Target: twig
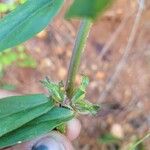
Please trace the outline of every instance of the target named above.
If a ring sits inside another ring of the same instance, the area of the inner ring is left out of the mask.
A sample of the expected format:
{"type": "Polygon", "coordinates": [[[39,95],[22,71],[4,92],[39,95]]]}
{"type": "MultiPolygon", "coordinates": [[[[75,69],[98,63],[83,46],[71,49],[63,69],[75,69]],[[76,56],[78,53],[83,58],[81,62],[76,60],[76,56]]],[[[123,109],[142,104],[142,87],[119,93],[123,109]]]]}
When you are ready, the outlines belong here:
{"type": "Polygon", "coordinates": [[[143,138],[139,140],[133,145],[128,149],[130,150],[135,150],[136,147],[141,143],[147,139],[150,138],[150,132],[147,133],[149,134],[146,134],[143,138]]]}
{"type": "Polygon", "coordinates": [[[102,53],[98,56],[96,56],[100,58],[98,59],[102,59],[113,43],[117,40],[118,36],[126,24],[128,19],[129,19],[129,15],[127,16],[126,16],[120,24],[118,28],[116,29],[108,41],[102,49],[101,52],[102,53]]]}
{"type": "Polygon", "coordinates": [[[129,55],[129,53],[131,49],[132,48],[136,33],[137,33],[138,28],[142,14],[142,13],[144,9],[144,0],[138,0],[139,6],[139,8],[136,16],[135,21],[132,28],[131,34],[130,34],[128,42],[126,47],[124,51],[124,53],[114,72],[114,73],[110,79],[110,80],[106,86],[105,90],[104,90],[100,96],[99,101],[102,102],[104,101],[107,96],[108,93],[112,88],[116,80],[120,74],[122,70],[125,65],[129,55]]]}

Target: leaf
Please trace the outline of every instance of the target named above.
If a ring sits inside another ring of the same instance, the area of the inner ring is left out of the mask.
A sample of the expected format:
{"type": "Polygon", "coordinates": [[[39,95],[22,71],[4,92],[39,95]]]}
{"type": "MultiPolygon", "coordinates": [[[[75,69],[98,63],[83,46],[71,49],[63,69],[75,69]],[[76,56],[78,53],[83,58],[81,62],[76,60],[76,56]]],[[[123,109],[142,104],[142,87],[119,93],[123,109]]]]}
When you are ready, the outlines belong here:
{"type": "Polygon", "coordinates": [[[0,99],[0,118],[2,118],[12,114],[17,113],[24,110],[24,111],[26,110],[37,106],[48,102],[50,100],[43,94],[34,94],[32,95],[17,96],[13,96],[0,99]]]}
{"type": "Polygon", "coordinates": [[[72,17],[85,18],[94,19],[94,20],[105,11],[108,7],[114,0],[74,0],[73,4],[71,6],[66,14],[66,18],[74,18],[72,17]]]}
{"type": "Polygon", "coordinates": [[[47,113],[43,115],[28,123],[29,125],[33,125],[38,124],[44,122],[55,120],[64,120],[66,118],[70,118],[71,116],[71,119],[74,115],[74,112],[71,110],[67,108],[59,107],[55,107],[47,113]]]}
{"type": "Polygon", "coordinates": [[[120,139],[116,137],[111,134],[107,133],[108,134],[105,134],[101,136],[100,135],[99,141],[104,144],[115,144],[119,142],[120,140],[120,139]]]}
{"type": "Polygon", "coordinates": [[[64,101],[65,97],[65,92],[64,87],[60,84],[62,83],[57,84],[52,82],[46,77],[46,79],[40,82],[45,86],[43,87],[46,87],[47,88],[50,94],[50,95],[55,101],[59,103],[64,101]]]}
{"type": "Polygon", "coordinates": [[[22,111],[8,116],[6,117],[1,118],[0,129],[0,137],[7,133],[16,129],[27,123],[36,118],[46,113],[51,110],[54,105],[55,104],[51,101],[50,101],[46,103],[29,109],[25,110],[22,111]]]}
{"type": "Polygon", "coordinates": [[[43,135],[48,133],[56,127],[65,122],[73,118],[74,116],[74,112],[66,108],[60,108],[56,107],[54,108],[46,114],[34,120],[20,128],[12,132],[7,134],[0,138],[0,148],[2,148],[14,145],[18,143],[19,143],[23,142],[28,141],[39,136],[43,136],[43,135]]]}
{"type": "Polygon", "coordinates": [[[13,11],[8,15],[1,19],[0,24],[0,51],[4,51],[3,50],[8,48],[13,47],[31,38],[36,34],[46,27],[51,20],[52,22],[52,20],[59,10],[62,5],[64,1],[65,0],[29,0],[23,4],[19,6],[13,11]]]}
{"type": "Polygon", "coordinates": [[[78,112],[82,114],[90,114],[94,115],[99,111],[100,107],[101,106],[93,104],[88,101],[84,100],[80,101],[79,101],[75,103],[74,102],[76,109],[77,107],[78,112]]]}
{"type": "Polygon", "coordinates": [[[75,91],[75,93],[72,98],[71,101],[74,103],[76,103],[83,100],[85,97],[85,92],[79,88],[75,91]]]}
{"type": "Polygon", "coordinates": [[[89,83],[89,78],[87,76],[83,76],[82,79],[81,88],[84,92],[85,91],[89,83]]]}
{"type": "Polygon", "coordinates": [[[83,76],[82,81],[80,87],[76,89],[73,96],[71,100],[73,103],[77,103],[79,101],[83,100],[85,97],[86,89],[89,83],[89,78],[87,76],[83,76]]]}
{"type": "Polygon", "coordinates": [[[62,124],[56,127],[56,130],[63,134],[65,134],[67,129],[67,124],[66,123],[62,123],[62,124]]]}
{"type": "Polygon", "coordinates": [[[85,100],[85,97],[86,89],[89,83],[89,78],[87,76],[83,76],[81,84],[79,87],[79,88],[76,89],[73,96],[71,100],[73,108],[75,108],[78,113],[85,114],[92,114],[94,115],[99,111],[100,107],[101,106],[93,104],[88,101],[85,100]]]}

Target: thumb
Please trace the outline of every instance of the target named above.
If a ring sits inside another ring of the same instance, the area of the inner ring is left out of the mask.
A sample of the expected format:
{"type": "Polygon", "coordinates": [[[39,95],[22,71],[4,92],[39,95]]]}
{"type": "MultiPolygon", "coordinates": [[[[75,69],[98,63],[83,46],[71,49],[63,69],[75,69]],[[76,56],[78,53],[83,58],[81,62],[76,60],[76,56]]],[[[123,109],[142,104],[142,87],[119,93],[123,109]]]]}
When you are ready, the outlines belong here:
{"type": "Polygon", "coordinates": [[[72,145],[70,141],[63,135],[57,132],[54,131],[52,132],[46,136],[42,138],[31,141],[27,143],[25,143],[11,147],[11,150],[74,150],[72,145]]]}
{"type": "Polygon", "coordinates": [[[70,142],[66,137],[59,133],[55,132],[51,132],[47,137],[45,137],[36,143],[32,148],[32,150],[73,150],[73,148],[70,142]]]}

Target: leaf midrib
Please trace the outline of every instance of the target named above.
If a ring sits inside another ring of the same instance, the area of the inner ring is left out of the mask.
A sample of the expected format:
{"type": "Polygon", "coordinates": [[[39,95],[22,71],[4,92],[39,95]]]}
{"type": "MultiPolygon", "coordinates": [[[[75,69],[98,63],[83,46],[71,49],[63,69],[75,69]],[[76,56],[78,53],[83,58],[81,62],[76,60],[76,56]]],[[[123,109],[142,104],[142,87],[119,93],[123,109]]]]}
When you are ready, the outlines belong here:
{"type": "MultiPolygon", "coordinates": [[[[51,4],[54,3],[54,0],[53,0],[48,4],[46,4],[42,7],[41,7],[36,11],[29,16],[28,15],[25,19],[24,17],[24,21],[22,21],[22,22],[17,25],[19,26],[14,27],[14,29],[11,30],[11,32],[8,32],[10,33],[6,35],[5,38],[0,41],[1,44],[4,40],[5,41],[6,38],[16,30],[16,28],[20,27],[20,26],[26,22],[26,20],[28,20],[35,15],[36,15],[37,12],[43,9],[49,5],[53,5],[51,4]]],[[[13,28],[13,27],[12,27],[12,28],[13,28]]]]}

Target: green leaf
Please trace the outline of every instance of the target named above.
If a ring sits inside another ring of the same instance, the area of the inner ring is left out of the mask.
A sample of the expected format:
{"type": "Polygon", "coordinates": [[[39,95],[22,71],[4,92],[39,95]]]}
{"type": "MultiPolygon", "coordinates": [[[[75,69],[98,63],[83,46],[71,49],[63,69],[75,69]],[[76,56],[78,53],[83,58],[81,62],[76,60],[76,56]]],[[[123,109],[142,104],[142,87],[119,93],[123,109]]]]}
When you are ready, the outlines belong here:
{"type": "Polygon", "coordinates": [[[119,142],[120,140],[120,139],[116,137],[109,133],[105,134],[101,136],[100,135],[99,141],[104,144],[115,144],[119,142]]]}
{"type": "Polygon", "coordinates": [[[66,133],[67,128],[67,124],[65,123],[63,123],[55,128],[57,129],[55,130],[59,131],[59,132],[64,134],[65,133],[66,133]]]}
{"type": "Polygon", "coordinates": [[[74,104],[76,109],[77,107],[78,112],[82,114],[90,114],[94,115],[99,111],[100,107],[101,106],[93,104],[88,101],[85,100],[79,101],[75,103],[74,104]]]}
{"type": "Polygon", "coordinates": [[[0,129],[0,137],[5,134],[18,128],[34,119],[46,113],[51,110],[54,105],[55,104],[51,101],[47,102],[47,103],[37,106],[36,107],[25,110],[22,111],[8,116],[6,117],[1,118],[0,129]]]}
{"type": "Polygon", "coordinates": [[[77,103],[79,101],[83,100],[85,97],[86,89],[89,83],[89,78],[87,76],[83,76],[82,81],[80,87],[76,89],[73,96],[71,100],[73,103],[77,103]]]}
{"type": "Polygon", "coordinates": [[[52,20],[59,10],[62,5],[64,1],[65,0],[29,0],[23,4],[19,6],[13,11],[8,15],[1,19],[0,24],[0,51],[17,45],[31,38],[36,34],[46,27],[51,20],[52,22],[52,20]]]}
{"type": "Polygon", "coordinates": [[[10,66],[14,63],[18,66],[21,67],[25,67],[36,68],[37,64],[33,57],[25,52],[25,48],[21,45],[19,45],[19,47],[18,45],[14,51],[13,52],[11,48],[6,50],[5,51],[0,53],[0,60],[1,70],[3,70],[10,66]]]}
{"type": "Polygon", "coordinates": [[[89,78],[87,76],[83,76],[82,79],[81,88],[84,92],[85,91],[89,83],[89,78]]]}
{"type": "Polygon", "coordinates": [[[85,114],[91,114],[95,115],[98,111],[100,108],[100,106],[98,105],[93,104],[88,101],[85,100],[85,97],[86,89],[89,83],[89,78],[87,76],[83,76],[81,84],[79,87],[79,88],[76,89],[73,96],[71,100],[73,108],[75,108],[78,113],[85,114]]]}
{"type": "Polygon", "coordinates": [[[79,88],[78,88],[73,96],[71,100],[73,103],[76,103],[83,100],[85,97],[85,92],[79,88]]]}
{"type": "Polygon", "coordinates": [[[55,107],[47,113],[30,122],[28,123],[31,125],[40,124],[38,123],[45,122],[53,120],[64,120],[66,118],[70,118],[71,116],[71,119],[74,115],[74,112],[73,111],[69,109],[64,107],[65,108],[61,107],[55,107]]]}
{"type": "Polygon", "coordinates": [[[108,7],[114,0],[74,0],[73,4],[71,6],[66,14],[66,18],[71,18],[75,17],[82,18],[87,18],[94,19],[94,20],[105,11],[108,7]]]}
{"type": "Polygon", "coordinates": [[[65,97],[65,92],[64,87],[60,84],[62,83],[57,84],[52,82],[46,77],[46,79],[40,82],[45,86],[43,87],[46,87],[50,93],[50,95],[56,102],[60,102],[59,103],[64,101],[65,97]]]}
{"type": "Polygon", "coordinates": [[[23,142],[28,141],[39,136],[43,136],[43,135],[48,133],[56,127],[65,122],[73,118],[74,116],[74,112],[66,108],[60,108],[56,107],[54,108],[46,114],[34,120],[20,128],[12,132],[5,135],[0,138],[0,148],[8,147],[9,146],[15,145],[15,144],[23,142]]]}
{"type": "Polygon", "coordinates": [[[43,94],[34,94],[32,95],[17,96],[13,96],[0,99],[0,119],[4,117],[7,117],[9,115],[20,112],[21,111],[29,109],[40,105],[48,102],[50,100],[43,94]]]}

